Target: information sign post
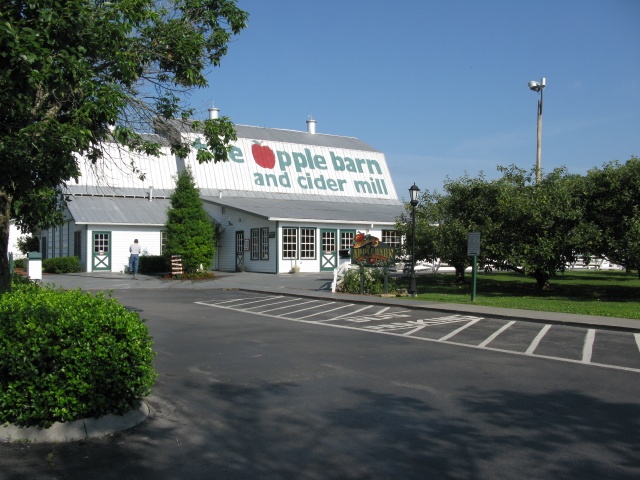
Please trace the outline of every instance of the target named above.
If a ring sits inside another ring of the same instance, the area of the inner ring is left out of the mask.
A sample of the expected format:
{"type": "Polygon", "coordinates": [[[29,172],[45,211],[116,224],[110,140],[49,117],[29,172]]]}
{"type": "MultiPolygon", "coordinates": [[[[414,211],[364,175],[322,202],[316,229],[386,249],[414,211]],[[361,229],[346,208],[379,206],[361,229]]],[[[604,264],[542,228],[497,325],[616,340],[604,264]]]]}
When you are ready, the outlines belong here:
{"type": "Polygon", "coordinates": [[[477,268],[477,258],[480,254],[480,232],[468,232],[468,248],[467,255],[473,257],[472,266],[472,286],[471,301],[475,301],[476,297],[477,268]]]}

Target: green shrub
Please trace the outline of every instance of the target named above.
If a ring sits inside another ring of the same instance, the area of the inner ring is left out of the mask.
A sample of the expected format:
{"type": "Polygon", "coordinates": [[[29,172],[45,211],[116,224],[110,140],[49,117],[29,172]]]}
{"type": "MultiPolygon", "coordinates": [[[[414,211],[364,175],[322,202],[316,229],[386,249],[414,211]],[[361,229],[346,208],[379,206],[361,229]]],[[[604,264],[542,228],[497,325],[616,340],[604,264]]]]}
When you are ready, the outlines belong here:
{"type": "Polygon", "coordinates": [[[58,257],[44,260],[42,261],[44,273],[54,273],[58,274],[65,273],[74,273],[80,271],[80,265],[78,257],[58,257]]]}
{"type": "Polygon", "coordinates": [[[114,299],[100,293],[96,296],[79,290],[63,291],[40,287],[34,284],[14,286],[0,297],[0,424],[7,422],[24,427],[33,426],[45,428],[56,422],[67,422],[82,418],[99,417],[109,413],[122,414],[139,405],[142,398],[148,395],[156,377],[151,364],[154,355],[148,329],[136,312],[129,312],[114,299]]]}
{"type": "MultiPolygon", "coordinates": [[[[364,292],[370,294],[379,294],[384,292],[384,274],[382,269],[374,268],[364,268],[365,273],[364,286],[364,292]]],[[[358,267],[354,269],[349,269],[344,276],[344,282],[342,286],[341,291],[345,293],[351,293],[360,294],[360,271],[358,267]]],[[[389,290],[393,290],[393,279],[389,278],[389,290]]]]}
{"type": "Polygon", "coordinates": [[[14,266],[15,268],[26,269],[27,267],[27,259],[25,258],[22,258],[14,260],[14,266]]]}
{"type": "Polygon", "coordinates": [[[15,286],[16,285],[30,285],[32,284],[31,280],[28,277],[15,273],[11,275],[11,287],[15,286]]]}
{"type": "Polygon", "coordinates": [[[170,262],[166,257],[162,256],[139,256],[139,264],[138,271],[143,274],[154,273],[161,273],[171,271],[170,262]]]}

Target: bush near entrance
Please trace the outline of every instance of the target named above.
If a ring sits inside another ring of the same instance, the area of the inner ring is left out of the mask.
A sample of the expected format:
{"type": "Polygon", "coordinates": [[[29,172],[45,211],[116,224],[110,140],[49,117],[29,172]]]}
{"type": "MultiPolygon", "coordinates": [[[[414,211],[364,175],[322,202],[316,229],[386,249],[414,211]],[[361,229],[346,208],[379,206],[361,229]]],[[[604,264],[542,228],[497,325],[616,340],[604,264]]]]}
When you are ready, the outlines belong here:
{"type": "Polygon", "coordinates": [[[58,257],[54,258],[46,259],[42,261],[43,269],[44,273],[53,273],[57,274],[66,273],[73,273],[81,271],[81,269],[78,257],[58,257]]]}
{"type": "Polygon", "coordinates": [[[148,395],[156,377],[151,365],[154,355],[148,329],[136,312],[129,312],[115,300],[100,293],[95,296],[78,290],[64,291],[41,287],[34,284],[14,282],[11,289],[0,296],[0,416],[0,423],[10,423],[24,427],[35,426],[46,428],[57,422],[69,422],[78,419],[103,416],[109,413],[122,414],[139,406],[141,399],[148,395]]]}
{"type": "MultiPolygon", "coordinates": [[[[364,283],[364,293],[374,295],[381,294],[384,290],[384,275],[382,270],[377,268],[365,268],[364,283]]],[[[340,291],[345,293],[360,294],[360,272],[359,268],[351,268],[345,273],[344,282],[340,291]]],[[[389,290],[394,291],[393,279],[389,277],[389,290]]]]}

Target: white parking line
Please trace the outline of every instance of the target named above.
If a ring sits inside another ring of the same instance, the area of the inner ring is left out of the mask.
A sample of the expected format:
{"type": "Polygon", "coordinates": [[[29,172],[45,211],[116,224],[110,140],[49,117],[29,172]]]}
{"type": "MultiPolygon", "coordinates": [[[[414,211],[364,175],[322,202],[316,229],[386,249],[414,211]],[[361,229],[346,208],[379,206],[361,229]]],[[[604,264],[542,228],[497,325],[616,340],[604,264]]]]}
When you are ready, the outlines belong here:
{"type": "Polygon", "coordinates": [[[480,347],[485,347],[502,333],[516,323],[515,321],[511,321],[502,327],[494,333],[481,343],[477,346],[480,347]]]}
{"type": "Polygon", "coordinates": [[[298,317],[298,319],[302,319],[311,317],[317,315],[319,315],[333,311],[348,307],[353,306],[353,304],[344,304],[346,305],[339,306],[333,309],[325,311],[318,312],[313,314],[302,317],[298,317]]]}
{"type": "MultiPolygon", "coordinates": [[[[214,304],[219,305],[225,304],[242,301],[244,300],[256,298],[265,299],[273,299],[282,298],[282,296],[271,296],[267,297],[256,297],[238,298],[229,300],[221,301],[214,301],[214,304]]],[[[199,303],[203,304],[206,302],[196,302],[199,303]]]]}
{"type": "MultiPolygon", "coordinates": [[[[286,305],[281,307],[265,310],[260,311],[262,312],[266,312],[273,311],[281,309],[290,307],[292,305],[286,305]]],[[[278,304],[289,303],[300,299],[293,299],[289,300],[285,300],[281,302],[276,303],[278,304]]]]}
{"type": "Polygon", "coordinates": [[[542,339],[546,334],[551,327],[553,325],[545,325],[534,339],[526,351],[525,354],[530,355],[532,355],[542,339]]]}
{"type": "Polygon", "coordinates": [[[327,322],[336,320],[340,319],[344,317],[353,315],[359,312],[363,311],[372,307],[372,305],[368,305],[352,312],[345,313],[345,314],[334,317],[332,319],[322,320],[323,322],[327,322]]]}
{"type": "Polygon", "coordinates": [[[385,312],[391,308],[392,307],[387,307],[383,308],[374,315],[379,315],[385,312]]]}
{"type": "Polygon", "coordinates": [[[420,325],[414,329],[403,334],[405,336],[409,336],[427,327],[452,323],[458,323],[478,319],[482,319],[478,317],[467,316],[453,315],[448,316],[425,319],[420,319],[415,322],[420,325]]]}
{"type": "Polygon", "coordinates": [[[591,359],[593,350],[593,345],[595,340],[595,336],[596,330],[594,329],[588,329],[586,334],[583,348],[582,363],[591,363],[591,359]]]}
{"type": "MultiPolygon", "coordinates": [[[[302,302],[301,302],[295,305],[287,305],[283,307],[275,308],[276,309],[267,310],[259,312],[254,312],[257,313],[263,313],[263,312],[279,310],[280,309],[293,307],[310,303],[317,302],[316,300],[308,300],[310,301],[302,302]]],[[[296,313],[294,312],[289,312],[292,313],[296,313]]],[[[313,308],[315,307],[310,307],[313,308]]]]}
{"type": "MultiPolygon", "coordinates": [[[[319,305],[315,305],[310,307],[290,312],[285,313],[288,315],[296,313],[303,311],[309,310],[313,308],[317,308],[318,306],[319,305]]],[[[302,304],[307,303],[320,302],[316,300],[311,300],[313,301],[306,302],[300,303],[302,304]]],[[[334,302],[329,302],[329,304],[332,304],[336,302],[334,302]]]]}
{"type": "MultiPolygon", "coordinates": [[[[268,303],[247,308],[246,310],[252,309],[255,308],[268,307],[274,305],[278,305],[298,300],[299,299],[286,299],[288,300],[284,300],[273,302],[268,303]]],[[[273,300],[277,300],[279,299],[275,299],[273,300]]],[[[281,298],[283,297],[278,297],[281,298]]]]}
{"type": "MultiPolygon", "coordinates": [[[[547,355],[532,354],[546,333],[551,327],[551,325],[545,325],[538,334],[526,352],[522,352],[491,347],[487,346],[482,348],[476,345],[454,342],[445,342],[441,339],[434,339],[426,337],[416,336],[409,337],[415,340],[435,343],[466,348],[476,349],[504,354],[523,356],[545,360],[549,360],[580,365],[610,369],[629,372],[640,373],[640,369],[592,362],[587,364],[584,363],[580,360],[576,360],[563,357],[558,357],[547,355]]],[[[324,325],[335,328],[360,332],[374,332],[383,335],[388,335],[406,338],[403,333],[399,333],[394,331],[378,331],[350,325],[343,325],[291,318],[260,312],[250,312],[255,314],[276,319],[303,323],[307,324],[324,325]]],[[[237,310],[232,306],[228,306],[217,304],[213,304],[202,302],[194,302],[194,304],[231,310],[237,310]]],[[[479,318],[468,323],[463,328],[470,326],[483,318],[479,318]]],[[[637,342],[640,351],[640,334],[634,334],[637,342]]],[[[454,334],[462,329],[458,329],[454,334]]]]}
{"type": "Polygon", "coordinates": [[[478,318],[478,319],[473,320],[468,323],[467,324],[440,338],[439,341],[445,341],[467,328],[482,320],[482,318],[478,318]]]}
{"type": "Polygon", "coordinates": [[[266,297],[256,300],[251,301],[249,302],[237,304],[233,306],[233,308],[242,307],[249,304],[265,302],[266,301],[272,299],[282,298],[281,296],[277,296],[275,297],[266,297]]]}

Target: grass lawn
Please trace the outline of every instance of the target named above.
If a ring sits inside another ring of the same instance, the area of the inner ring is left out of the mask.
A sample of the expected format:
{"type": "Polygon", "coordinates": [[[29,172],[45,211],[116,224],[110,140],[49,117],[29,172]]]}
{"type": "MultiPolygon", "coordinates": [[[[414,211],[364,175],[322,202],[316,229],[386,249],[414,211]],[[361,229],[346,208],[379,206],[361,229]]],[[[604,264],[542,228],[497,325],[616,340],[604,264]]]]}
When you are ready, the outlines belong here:
{"type": "MultiPolygon", "coordinates": [[[[465,275],[466,285],[454,285],[455,274],[422,275],[417,277],[418,300],[477,305],[543,311],[640,319],[640,280],[636,272],[628,274],[622,271],[569,271],[551,278],[550,283],[553,289],[549,291],[537,291],[535,280],[520,274],[501,272],[483,273],[479,272],[477,276],[476,301],[471,303],[471,274],[465,275]]],[[[396,287],[403,288],[408,287],[408,278],[399,278],[396,287]]]]}

